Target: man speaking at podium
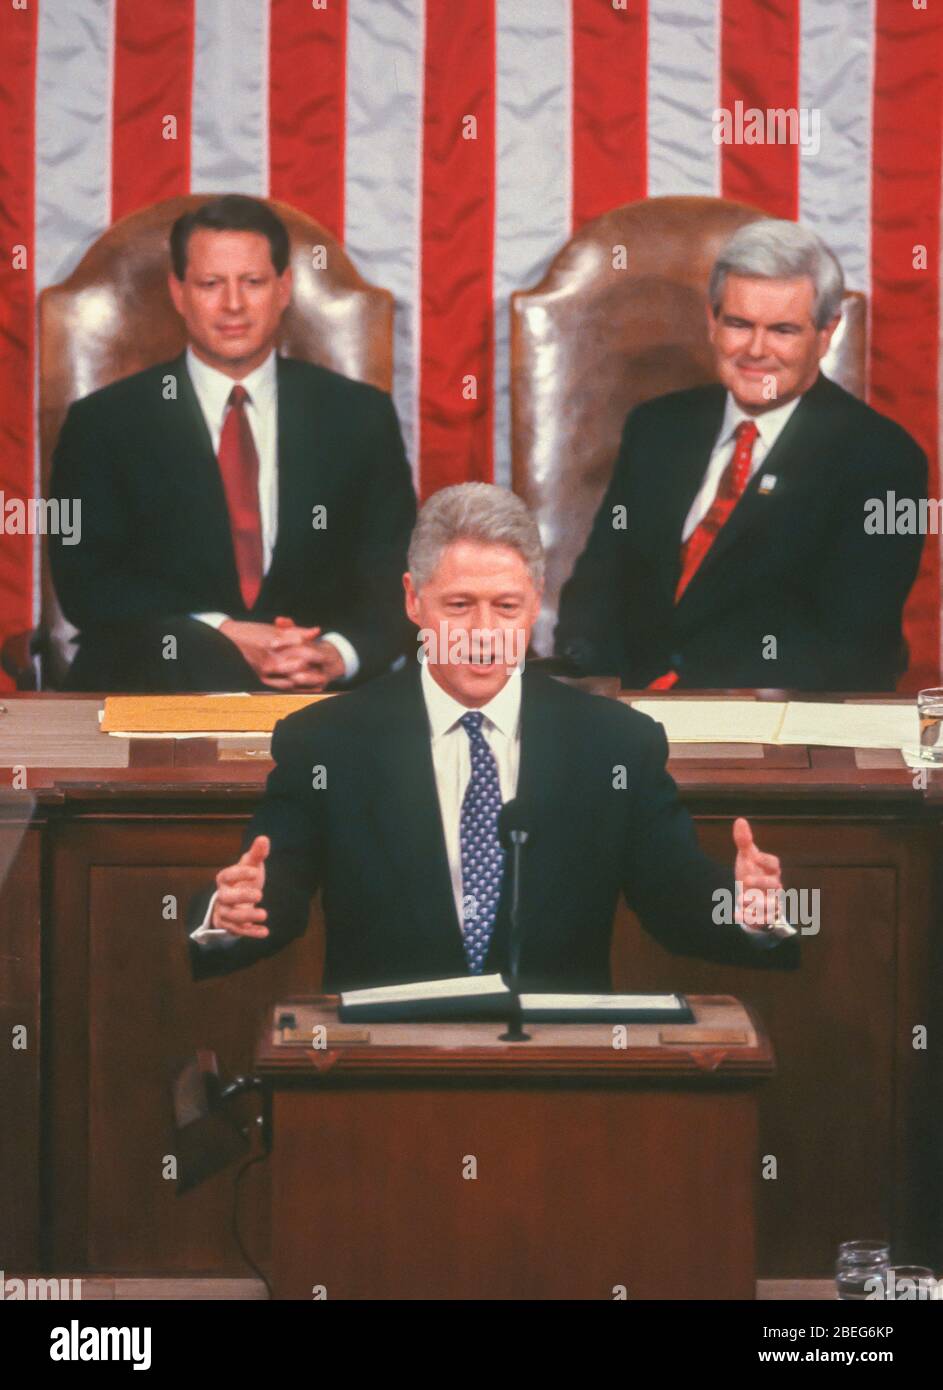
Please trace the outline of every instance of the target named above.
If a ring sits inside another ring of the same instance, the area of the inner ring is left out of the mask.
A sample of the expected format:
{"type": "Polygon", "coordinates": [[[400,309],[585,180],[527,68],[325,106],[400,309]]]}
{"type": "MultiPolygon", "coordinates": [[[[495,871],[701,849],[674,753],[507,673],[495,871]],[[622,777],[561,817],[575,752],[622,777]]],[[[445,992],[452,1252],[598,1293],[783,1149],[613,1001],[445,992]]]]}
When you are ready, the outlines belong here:
{"type": "Polygon", "coordinates": [[[193,974],[198,979],[229,972],[276,952],[305,931],[311,898],[321,888],[326,926],[325,991],[506,971],[508,920],[506,855],[497,829],[501,804],[515,799],[517,820],[529,831],[521,866],[521,986],[527,990],[610,990],[610,938],[618,894],[623,892],[649,932],[672,952],[732,963],[792,967],[798,963],[796,943],[780,941],[765,909],[781,886],[779,860],[756,847],[747,820],[735,821],[732,869],[705,857],[666,766],[667,744],[662,725],[616,701],[589,695],[522,665],[540,604],[544,559],[537,525],[519,497],[499,487],[475,482],[443,489],[425,503],[413,532],[404,582],[408,617],[419,627],[424,658],[353,692],[308,707],[276,723],[266,794],[245,834],[243,854],[193,903],[187,926],[193,974]],[[736,918],[716,912],[719,889],[741,906],[736,918]]]}

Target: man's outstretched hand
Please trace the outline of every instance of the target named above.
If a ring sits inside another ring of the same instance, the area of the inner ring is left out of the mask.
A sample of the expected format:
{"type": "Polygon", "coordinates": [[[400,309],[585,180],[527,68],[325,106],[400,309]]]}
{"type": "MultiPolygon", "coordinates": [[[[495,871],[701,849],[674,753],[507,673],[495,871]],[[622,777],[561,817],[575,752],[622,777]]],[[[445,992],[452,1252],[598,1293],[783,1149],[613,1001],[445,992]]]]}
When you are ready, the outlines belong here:
{"type": "Polygon", "coordinates": [[[735,820],[733,827],[733,839],[737,850],[734,872],[738,893],[742,894],[735,913],[736,920],[748,927],[770,927],[777,920],[780,899],[777,891],[782,889],[780,861],[777,856],[762,852],[755,843],[750,825],[746,818],[740,817],[735,820]],[[776,896],[767,898],[768,890],[773,890],[776,896]]]}
{"type": "Polygon", "coordinates": [[[266,836],[257,836],[236,864],[223,869],[216,875],[217,895],[214,905],[211,926],[216,929],[223,929],[241,936],[264,938],[270,933],[264,924],[267,918],[266,910],[258,906],[262,898],[265,879],[265,862],[270,850],[270,839],[266,836]]]}

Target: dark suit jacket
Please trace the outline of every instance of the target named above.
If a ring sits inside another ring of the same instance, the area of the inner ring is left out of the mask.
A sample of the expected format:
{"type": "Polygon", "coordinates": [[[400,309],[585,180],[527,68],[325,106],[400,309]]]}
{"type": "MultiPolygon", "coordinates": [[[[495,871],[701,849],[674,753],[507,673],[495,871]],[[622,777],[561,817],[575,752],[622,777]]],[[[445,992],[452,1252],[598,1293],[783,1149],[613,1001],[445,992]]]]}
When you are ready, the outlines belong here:
{"type": "Polygon", "coordinates": [[[673,668],[687,687],[774,687],[814,690],[893,690],[902,662],[901,609],[918,570],[922,536],[865,534],[865,502],[894,490],[899,498],[926,496],[928,461],[907,432],[821,375],[800,402],[676,606],[683,524],[703,478],[724,415],[725,391],[718,385],[672,393],[639,406],[627,418],[614,474],[585,549],[561,595],[555,647],[588,673],[619,673],[628,687],[639,688],[673,668]],[[613,529],[613,508],[622,505],[627,513],[626,529],[613,529]],[[775,636],[776,659],[764,659],[764,644],[775,636]],[[761,491],[762,481],[776,478],[772,491],[761,491]]]}
{"type": "MultiPolygon", "coordinates": [[[[276,724],[271,747],[276,764],[268,779],[266,794],[245,834],[244,849],[261,833],[272,839],[263,896],[271,936],[222,947],[189,946],[195,979],[226,973],[279,950],[306,929],[311,896],[321,887],[326,928],[325,988],[329,991],[467,974],[433,771],[429,729],[417,663],[356,691],[299,711],[276,724]],[[324,789],[312,790],[313,768],[323,767],[324,789]]],[[[745,964],[793,966],[798,963],[796,940],[774,945],[712,920],[715,889],[733,890],[733,873],[704,856],[665,764],[668,749],[661,725],[617,702],[586,694],[528,670],[523,675],[518,801],[526,810],[532,836],[522,852],[522,983],[533,989],[604,990],[610,988],[610,943],[614,912],[621,891],[639,913],[647,930],[673,952],[745,964]]],[[[508,923],[505,891],[485,972],[506,970],[508,923]]],[[[212,892],[210,887],[190,905],[187,934],[202,921],[212,892]]]]}
{"type": "Polygon", "coordinates": [[[272,561],[253,610],[247,612],[240,593],[223,483],[205,422],[182,355],[90,394],[71,406],[55,450],[50,495],[81,498],[81,542],[69,547],[53,536],[49,553],[56,590],[66,616],[85,635],[148,618],[221,610],[233,617],[271,621],[278,613],[343,634],[357,649],[363,677],[384,669],[412,640],[403,612],[401,579],[416,500],[391,397],[379,390],[300,360],[278,358],[278,531],[272,561]],[[326,507],[326,527],[314,530],[312,508],[326,507]],[[177,399],[165,400],[167,378],[176,379],[177,399]]]}

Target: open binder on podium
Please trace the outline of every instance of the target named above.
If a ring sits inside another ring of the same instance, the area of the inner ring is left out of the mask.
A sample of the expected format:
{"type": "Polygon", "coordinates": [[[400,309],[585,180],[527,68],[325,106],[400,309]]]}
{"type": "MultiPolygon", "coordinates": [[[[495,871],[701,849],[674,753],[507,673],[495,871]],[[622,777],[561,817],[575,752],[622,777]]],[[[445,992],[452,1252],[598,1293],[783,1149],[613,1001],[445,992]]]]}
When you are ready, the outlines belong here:
{"type": "MultiPolygon", "coordinates": [[[[476,1021],[505,1018],[513,994],[500,973],[377,987],[341,992],[338,1015],[342,1022],[433,1022],[453,1020],[476,1021]]],[[[521,1016],[524,1022],[692,1022],[694,1017],[686,998],[681,994],[520,993],[521,1016]]]]}

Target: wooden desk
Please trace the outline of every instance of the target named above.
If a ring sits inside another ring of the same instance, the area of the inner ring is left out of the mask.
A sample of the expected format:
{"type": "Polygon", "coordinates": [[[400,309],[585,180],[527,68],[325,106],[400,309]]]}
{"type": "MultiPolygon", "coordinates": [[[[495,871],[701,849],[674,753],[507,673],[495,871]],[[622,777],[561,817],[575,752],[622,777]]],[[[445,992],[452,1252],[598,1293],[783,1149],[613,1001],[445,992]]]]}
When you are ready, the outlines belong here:
{"type": "MultiPolygon", "coordinates": [[[[131,743],[126,766],[34,765],[25,742],[5,752],[37,804],[25,829],[23,790],[0,795],[0,837],[21,833],[18,853],[0,898],[0,1024],[27,1024],[27,1049],[0,1048],[0,1091],[13,1099],[14,1123],[0,1126],[0,1244],[7,1271],[42,1267],[125,1274],[238,1275],[245,1271],[229,1235],[231,1176],[225,1174],[179,1201],[164,1174],[164,1156],[172,1152],[167,1085],[172,1071],[196,1046],[212,1046],[230,1071],[250,1069],[261,1008],[280,996],[319,991],[323,933],[317,905],[308,934],[277,957],[227,979],[192,985],[184,952],[182,917],[188,897],[233,858],[270,766],[264,752],[233,758],[210,741],[131,743]]],[[[783,857],[786,885],[821,891],[822,930],[803,939],[803,969],[790,976],[715,966],[666,955],[623,909],[616,919],[613,954],[615,988],[735,995],[758,1009],[776,1049],[779,1073],[762,1089],[760,1148],[777,1176],[758,1178],[759,1273],[764,1279],[828,1276],[839,1240],[894,1232],[901,1258],[943,1264],[938,1148],[943,1095],[933,1048],[914,1047],[915,1028],[937,1035],[943,976],[939,959],[941,831],[943,827],[939,773],[922,789],[904,766],[862,766],[852,749],[790,749],[791,765],[763,756],[676,756],[670,764],[709,853],[728,859],[732,817],[749,814],[759,843],[783,857]]],[[[241,1202],[247,1239],[256,1258],[265,1257],[269,1173],[263,1165],[247,1174],[241,1202]]],[[[59,696],[25,697],[47,720],[43,758],[64,722],[59,696]]]]}
{"type": "MultiPolygon", "coordinates": [[[[614,1047],[612,1025],[528,1025],[530,1043],[500,1043],[501,1024],[368,1025],[370,1042],[313,1046],[281,1042],[273,1024],[286,1004],[269,1013],[254,1068],[269,1084],[272,1102],[272,1279],[275,1298],[311,1299],[316,1288],[329,1299],[751,1299],[755,1291],[754,1180],[758,1162],[757,1093],[773,1068],[772,1051],[760,1025],[734,999],[724,996],[691,1000],[695,1026],[630,1025],[625,1049],[614,1047]],[[715,1044],[695,1042],[697,1024],[740,1036],[741,1041],[715,1044]]],[[[334,1000],[292,1000],[298,1031],[312,1040],[314,1026],[337,1024],[334,1000]]]]}

